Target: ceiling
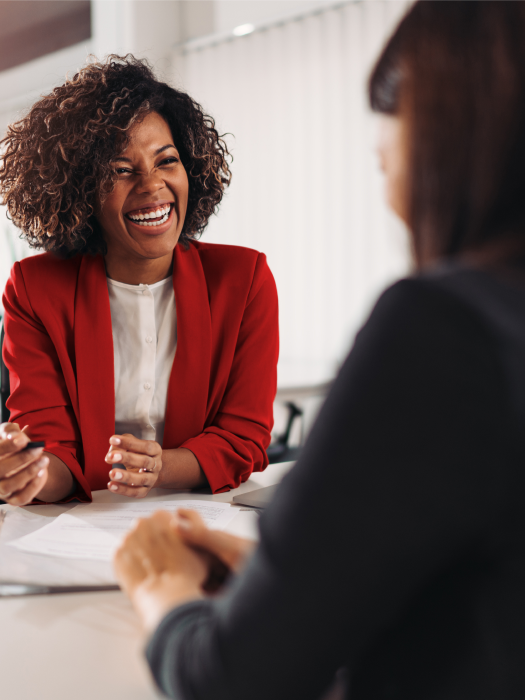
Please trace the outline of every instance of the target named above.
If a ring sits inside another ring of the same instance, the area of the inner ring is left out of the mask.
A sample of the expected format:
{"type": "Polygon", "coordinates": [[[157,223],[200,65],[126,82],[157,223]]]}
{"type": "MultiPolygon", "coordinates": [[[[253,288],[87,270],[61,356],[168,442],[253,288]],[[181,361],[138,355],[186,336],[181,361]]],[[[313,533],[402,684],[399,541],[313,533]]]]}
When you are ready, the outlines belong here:
{"type": "Polygon", "coordinates": [[[88,39],[91,35],[90,0],[0,0],[0,71],[8,69],[88,39]]]}

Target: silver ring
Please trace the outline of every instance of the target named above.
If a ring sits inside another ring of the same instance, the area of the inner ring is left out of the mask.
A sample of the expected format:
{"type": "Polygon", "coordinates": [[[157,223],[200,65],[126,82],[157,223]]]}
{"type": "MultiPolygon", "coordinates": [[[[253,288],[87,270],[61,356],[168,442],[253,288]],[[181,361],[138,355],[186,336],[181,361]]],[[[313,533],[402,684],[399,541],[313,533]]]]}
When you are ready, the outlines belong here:
{"type": "Polygon", "coordinates": [[[156,460],[154,460],[153,470],[150,470],[146,468],[141,468],[139,469],[139,473],[154,473],[156,468],[156,460]]]}

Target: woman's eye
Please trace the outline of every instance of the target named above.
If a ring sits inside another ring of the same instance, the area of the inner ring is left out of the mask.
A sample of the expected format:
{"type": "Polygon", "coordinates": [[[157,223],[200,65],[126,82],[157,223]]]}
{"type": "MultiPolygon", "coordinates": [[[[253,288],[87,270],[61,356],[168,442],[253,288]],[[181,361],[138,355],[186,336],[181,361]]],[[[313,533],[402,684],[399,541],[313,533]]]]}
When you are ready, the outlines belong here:
{"type": "Polygon", "coordinates": [[[171,165],[179,162],[179,159],[175,157],[170,157],[161,161],[160,165],[171,165]]]}
{"type": "Polygon", "coordinates": [[[125,168],[118,168],[117,167],[116,172],[118,175],[127,174],[133,172],[129,169],[125,168]]]}

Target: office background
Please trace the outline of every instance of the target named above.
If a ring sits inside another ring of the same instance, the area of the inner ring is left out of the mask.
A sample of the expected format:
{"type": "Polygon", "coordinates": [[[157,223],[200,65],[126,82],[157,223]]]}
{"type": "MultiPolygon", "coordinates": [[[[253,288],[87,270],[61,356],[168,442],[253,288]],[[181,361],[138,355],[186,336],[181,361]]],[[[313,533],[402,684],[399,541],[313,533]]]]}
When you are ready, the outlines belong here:
{"type": "MultiPolygon", "coordinates": [[[[338,2],[311,0],[0,0],[0,133],[40,96],[80,67],[91,53],[100,58],[112,52],[148,58],[160,77],[188,91],[214,117],[233,154],[233,182],[218,213],[203,236],[206,241],[249,246],[265,252],[276,279],[280,300],[281,351],[279,366],[279,389],[314,386],[331,380],[345,356],[355,334],[382,289],[409,269],[408,247],[402,226],[386,209],[382,196],[382,183],[374,147],[374,121],[366,102],[366,78],[378,50],[409,3],[404,0],[369,0],[338,2]]],[[[0,206],[0,285],[3,289],[13,261],[31,253],[0,206]]]]}

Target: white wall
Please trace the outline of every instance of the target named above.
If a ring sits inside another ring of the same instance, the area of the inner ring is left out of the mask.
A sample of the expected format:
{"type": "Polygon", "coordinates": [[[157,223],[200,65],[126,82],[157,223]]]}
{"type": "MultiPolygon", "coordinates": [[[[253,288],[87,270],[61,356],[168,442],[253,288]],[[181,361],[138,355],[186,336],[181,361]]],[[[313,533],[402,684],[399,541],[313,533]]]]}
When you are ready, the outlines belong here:
{"type": "Polygon", "coordinates": [[[183,0],[180,4],[181,40],[182,41],[216,33],[215,18],[215,14],[216,0],[183,0]]]}
{"type": "Polygon", "coordinates": [[[129,52],[141,58],[147,58],[161,77],[171,70],[172,47],[183,39],[182,30],[181,3],[169,0],[92,0],[93,53],[100,58],[112,53],[125,54],[129,52]]]}
{"type": "Polygon", "coordinates": [[[266,253],[277,282],[280,299],[281,355],[279,367],[279,386],[314,384],[332,378],[380,290],[408,270],[408,252],[404,232],[398,221],[388,213],[383,202],[382,183],[374,150],[374,121],[366,105],[365,84],[371,66],[381,46],[405,8],[406,2],[351,2],[269,27],[246,36],[190,44],[178,61],[178,81],[216,118],[219,131],[234,134],[227,137],[234,157],[233,182],[217,217],[212,220],[204,240],[250,246],[266,253]]]}

